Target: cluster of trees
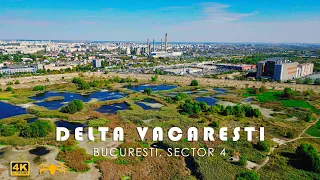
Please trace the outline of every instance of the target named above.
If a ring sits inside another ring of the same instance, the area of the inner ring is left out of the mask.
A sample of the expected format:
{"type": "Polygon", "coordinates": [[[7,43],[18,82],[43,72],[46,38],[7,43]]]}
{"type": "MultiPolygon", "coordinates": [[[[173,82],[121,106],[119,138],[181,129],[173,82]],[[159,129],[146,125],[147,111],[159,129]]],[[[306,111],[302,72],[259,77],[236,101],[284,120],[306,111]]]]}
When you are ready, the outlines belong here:
{"type": "Polygon", "coordinates": [[[184,100],[186,101],[180,105],[181,110],[185,113],[188,114],[199,114],[204,111],[207,111],[209,107],[206,102],[200,102],[200,103],[196,101],[190,99],[186,99],[188,100],[184,100]]]}
{"type": "Polygon", "coordinates": [[[77,112],[82,110],[84,106],[83,103],[83,101],[82,100],[78,100],[76,99],[70,102],[65,106],[63,106],[60,110],[60,112],[66,113],[73,114],[77,112]]]}
{"type": "Polygon", "coordinates": [[[79,77],[75,77],[72,79],[72,83],[74,83],[78,85],[78,89],[82,90],[89,89],[90,89],[90,87],[89,83],[88,83],[81,78],[79,77]]]}
{"type": "Polygon", "coordinates": [[[17,131],[18,129],[13,125],[6,125],[0,124],[0,136],[9,136],[14,135],[17,131]]]}
{"type": "Polygon", "coordinates": [[[38,85],[33,87],[33,91],[41,91],[45,90],[45,86],[38,85]]]}
{"type": "Polygon", "coordinates": [[[44,137],[48,135],[48,133],[52,131],[53,130],[53,126],[47,121],[37,120],[36,121],[26,125],[19,134],[23,137],[31,138],[40,137],[44,137]]]}
{"type": "Polygon", "coordinates": [[[320,173],[320,156],[317,149],[313,146],[310,144],[301,144],[297,147],[296,152],[296,154],[305,168],[315,172],[320,173]]]}
{"type": "Polygon", "coordinates": [[[296,79],[296,84],[309,84],[310,85],[311,84],[320,85],[320,78],[315,79],[314,81],[310,78],[306,78],[304,79],[296,79]]]}
{"type": "Polygon", "coordinates": [[[183,113],[190,114],[199,114],[202,112],[217,113],[224,116],[233,115],[239,117],[260,117],[261,113],[259,109],[255,109],[250,106],[246,105],[242,105],[230,106],[225,107],[219,104],[214,106],[208,106],[208,104],[204,102],[199,102],[188,99],[185,102],[180,105],[180,107],[183,113]]]}
{"type": "Polygon", "coordinates": [[[260,117],[261,115],[261,113],[259,109],[252,108],[251,106],[247,105],[239,105],[239,104],[235,106],[227,106],[225,107],[221,105],[217,104],[216,106],[211,106],[208,110],[208,112],[215,113],[217,113],[221,115],[227,116],[229,115],[233,115],[237,117],[260,117]]]}
{"type": "Polygon", "coordinates": [[[78,85],[78,89],[82,90],[89,89],[92,87],[101,87],[109,85],[111,83],[130,83],[134,82],[137,83],[138,81],[137,79],[133,80],[129,77],[127,78],[123,78],[119,79],[121,78],[117,76],[116,77],[106,80],[96,80],[88,82],[87,82],[83,79],[80,77],[74,77],[72,80],[72,82],[78,85]]]}
{"type": "Polygon", "coordinates": [[[168,73],[160,69],[155,69],[154,72],[154,74],[161,75],[167,75],[168,73]]]}
{"type": "Polygon", "coordinates": [[[38,58],[43,58],[41,59],[45,58],[40,54],[20,54],[6,55],[0,54],[0,62],[2,62],[8,60],[12,60],[16,62],[22,62],[22,58],[30,58],[34,61],[38,58]]]}
{"type": "Polygon", "coordinates": [[[252,88],[248,88],[250,89],[248,90],[250,94],[257,94],[266,92],[268,89],[264,86],[259,87],[261,88],[254,88],[256,87],[252,88]]]}
{"type": "Polygon", "coordinates": [[[256,64],[260,61],[266,58],[270,57],[270,55],[260,54],[256,54],[251,56],[246,56],[242,58],[238,59],[240,58],[233,58],[226,60],[221,60],[221,62],[237,64],[251,64],[255,65],[256,64]]]}
{"type": "Polygon", "coordinates": [[[169,103],[175,103],[175,102],[183,100],[187,98],[188,97],[186,93],[179,93],[175,96],[173,97],[166,97],[165,100],[169,103]]]}

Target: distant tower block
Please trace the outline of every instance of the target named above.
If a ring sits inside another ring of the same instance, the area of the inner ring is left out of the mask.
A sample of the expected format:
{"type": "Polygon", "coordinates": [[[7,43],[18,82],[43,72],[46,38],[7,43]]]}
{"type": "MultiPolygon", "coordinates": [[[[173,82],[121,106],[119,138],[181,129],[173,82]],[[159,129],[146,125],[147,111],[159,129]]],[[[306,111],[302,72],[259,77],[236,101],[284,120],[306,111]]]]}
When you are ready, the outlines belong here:
{"type": "Polygon", "coordinates": [[[150,52],[150,43],[148,38],[147,40],[147,54],[151,53],[150,52]]]}
{"type": "Polygon", "coordinates": [[[167,50],[168,36],[166,32],[165,37],[165,51],[167,51],[167,50]]]}
{"type": "Polygon", "coordinates": [[[155,40],[153,38],[153,48],[152,50],[154,53],[155,49],[155,40]]]}
{"type": "Polygon", "coordinates": [[[160,48],[162,52],[163,48],[163,40],[161,38],[161,48],[160,48]]]}

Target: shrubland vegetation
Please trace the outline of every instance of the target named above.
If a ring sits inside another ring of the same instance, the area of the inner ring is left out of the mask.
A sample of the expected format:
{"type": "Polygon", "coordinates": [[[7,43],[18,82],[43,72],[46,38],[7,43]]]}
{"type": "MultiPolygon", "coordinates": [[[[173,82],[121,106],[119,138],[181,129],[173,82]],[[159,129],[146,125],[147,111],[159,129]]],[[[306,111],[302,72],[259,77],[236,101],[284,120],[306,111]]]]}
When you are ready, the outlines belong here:
{"type": "Polygon", "coordinates": [[[65,106],[63,106],[60,110],[60,112],[65,113],[73,114],[77,112],[82,110],[84,106],[83,101],[81,100],[76,100],[78,99],[74,100],[70,102],[65,106]]]}
{"type": "Polygon", "coordinates": [[[33,87],[33,91],[44,91],[45,90],[45,86],[38,85],[33,87]]]}
{"type": "Polygon", "coordinates": [[[310,144],[302,144],[300,145],[299,145],[296,151],[296,153],[301,163],[305,165],[304,166],[305,169],[313,171],[317,173],[320,173],[320,156],[317,149],[313,146],[310,144]]]}
{"type": "Polygon", "coordinates": [[[191,81],[190,86],[198,86],[199,84],[197,80],[192,80],[192,83],[191,81]]]}
{"type": "MultiPolygon", "coordinates": [[[[236,142],[231,141],[223,142],[201,142],[191,143],[184,140],[180,142],[170,142],[165,139],[164,144],[170,147],[215,147],[217,152],[226,147],[226,156],[202,157],[194,157],[194,170],[193,175],[205,179],[218,179],[222,177],[226,179],[261,179],[304,179],[311,178],[316,179],[317,175],[312,167],[308,167],[307,171],[298,169],[291,164],[292,156],[298,146],[292,142],[284,147],[277,149],[270,157],[270,162],[257,172],[245,170],[245,165],[250,161],[260,164],[266,157],[271,145],[270,137],[279,137],[280,131],[287,138],[293,138],[298,134],[311,122],[317,118],[317,94],[309,91],[299,92],[289,89],[282,91],[272,90],[262,86],[251,93],[253,87],[245,90],[231,89],[230,93],[241,100],[241,93],[245,97],[253,96],[256,101],[251,102],[268,108],[277,106],[281,111],[277,112],[274,119],[262,118],[260,111],[244,104],[240,104],[233,106],[223,106],[219,105],[209,106],[205,103],[201,103],[194,100],[197,95],[188,95],[180,92],[173,97],[163,97],[162,95],[171,91],[162,93],[146,90],[142,92],[129,92],[127,97],[117,100],[89,103],[82,112],[76,113],[78,109],[77,103],[71,102],[63,108],[65,112],[59,112],[59,110],[49,110],[40,106],[29,107],[28,111],[36,117],[54,118],[69,120],[71,116],[80,117],[87,113],[91,114],[82,119],[73,119],[83,123],[87,123],[89,127],[110,126],[110,127],[121,126],[128,130],[125,135],[127,140],[120,147],[149,147],[152,143],[149,133],[145,142],[136,141],[137,136],[133,130],[137,126],[160,127],[167,129],[174,126],[180,127],[184,130],[189,127],[205,127],[210,126],[214,128],[222,127],[249,126],[266,126],[266,141],[260,142],[248,142],[242,139],[236,142]],[[130,110],[120,111],[115,115],[104,116],[98,113],[94,114],[92,110],[96,105],[111,104],[119,101],[128,103],[130,110]],[[146,98],[151,98],[165,105],[158,111],[145,111],[134,102],[146,98]],[[232,163],[228,160],[234,151],[239,151],[241,154],[239,163],[232,163]],[[287,118],[298,117],[299,122],[288,122],[284,120],[279,120],[278,115],[287,118]]],[[[98,161],[88,155],[76,145],[69,144],[60,148],[58,159],[66,164],[72,171],[83,172],[89,169],[87,163],[92,162],[97,163],[100,168],[104,178],[138,177],[144,178],[149,177],[169,179],[193,179],[185,168],[184,158],[151,157],[140,158],[134,157],[130,158],[102,159],[98,161]],[[148,171],[151,167],[154,171],[148,171]]],[[[26,120],[9,120],[5,119],[0,127],[0,143],[15,142],[19,140],[19,144],[28,144],[21,141],[29,142],[34,139],[25,137],[35,137],[34,143],[39,142],[43,134],[52,135],[49,126],[54,127],[53,123],[46,124],[37,122],[45,120],[38,120],[27,125],[26,120]],[[44,127],[40,132],[39,127],[44,127]]],[[[69,91],[88,92],[87,89],[80,89],[80,84],[89,85],[91,89],[96,90],[102,87],[112,86],[113,88],[127,86],[114,83],[127,83],[136,82],[130,78],[123,78],[115,77],[108,79],[91,79],[83,77],[78,77],[70,84],[54,87],[48,86],[36,91],[52,90],[69,91]]],[[[317,160],[313,149],[308,147],[308,153],[300,153],[300,157],[310,157],[301,159],[302,161],[308,159],[305,163],[316,164],[317,160]]],[[[6,92],[6,96],[16,98],[29,97],[38,92],[24,94],[21,90],[15,89],[16,93],[6,92]]],[[[185,86],[179,90],[188,90],[202,87],[185,86]]],[[[319,142],[315,140],[312,143],[315,149],[319,149],[319,142]]],[[[309,129],[317,127],[313,126],[309,129]]],[[[304,139],[300,141],[308,141],[304,139]]]]}
{"type": "Polygon", "coordinates": [[[53,131],[53,126],[50,122],[46,121],[38,120],[36,121],[26,125],[22,130],[20,134],[22,137],[31,138],[43,137],[47,136],[49,132],[53,131]]]}

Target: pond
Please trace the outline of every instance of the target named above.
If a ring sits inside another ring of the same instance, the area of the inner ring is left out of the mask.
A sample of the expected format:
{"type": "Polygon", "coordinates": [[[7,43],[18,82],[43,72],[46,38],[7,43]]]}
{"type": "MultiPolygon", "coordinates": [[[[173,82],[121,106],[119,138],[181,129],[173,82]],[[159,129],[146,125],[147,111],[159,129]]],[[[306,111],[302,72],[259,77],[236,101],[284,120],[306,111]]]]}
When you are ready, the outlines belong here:
{"type": "Polygon", "coordinates": [[[102,91],[98,91],[87,95],[85,95],[69,92],[49,92],[37,94],[36,96],[29,98],[36,101],[41,101],[39,102],[35,102],[36,105],[45,107],[50,110],[53,110],[58,109],[69,102],[75,99],[78,99],[84,101],[82,102],[87,102],[91,100],[102,101],[110,100],[119,99],[126,96],[126,94],[123,94],[119,92],[102,91]],[[64,98],[63,100],[44,102],[45,99],[54,96],[63,96],[64,98]]]}
{"type": "Polygon", "coordinates": [[[218,93],[222,93],[220,94],[225,93],[228,91],[228,90],[220,88],[213,88],[213,90],[214,90],[218,93]]]}
{"type": "Polygon", "coordinates": [[[248,103],[252,102],[252,98],[250,97],[246,98],[245,97],[245,102],[249,102],[248,103]]]}
{"type": "Polygon", "coordinates": [[[27,123],[31,123],[36,121],[37,120],[39,119],[37,118],[29,118],[31,119],[27,119],[27,123]]]}
{"type": "Polygon", "coordinates": [[[64,120],[58,120],[60,121],[56,121],[55,124],[58,127],[64,127],[68,129],[69,129],[70,133],[70,134],[74,134],[75,133],[75,129],[78,127],[85,127],[86,125],[84,124],[72,122],[62,121],[64,120]]]}
{"type": "Polygon", "coordinates": [[[126,110],[130,107],[125,103],[115,103],[117,104],[106,105],[102,105],[100,108],[96,109],[97,112],[110,114],[114,114],[119,110],[126,110]]]}
{"type": "Polygon", "coordinates": [[[220,100],[210,97],[197,97],[195,100],[199,102],[205,102],[210,106],[216,105],[216,103],[220,100]]]}
{"type": "Polygon", "coordinates": [[[29,151],[30,154],[34,154],[38,156],[42,156],[47,154],[51,151],[49,150],[47,150],[46,147],[37,147],[37,148],[30,150],[29,151]]]}
{"type": "Polygon", "coordinates": [[[145,110],[159,110],[163,105],[159,103],[153,99],[145,99],[145,100],[138,102],[134,103],[136,104],[143,108],[145,110]]]}
{"type": "Polygon", "coordinates": [[[27,110],[26,109],[19,106],[12,105],[7,103],[3,102],[0,101],[0,119],[7,118],[9,117],[23,114],[27,114],[27,110]]]}
{"type": "Polygon", "coordinates": [[[125,86],[125,88],[135,91],[140,92],[147,88],[149,88],[153,91],[159,91],[170,90],[175,88],[178,86],[172,85],[163,85],[165,84],[160,85],[156,85],[144,84],[146,85],[130,86],[125,86]]]}

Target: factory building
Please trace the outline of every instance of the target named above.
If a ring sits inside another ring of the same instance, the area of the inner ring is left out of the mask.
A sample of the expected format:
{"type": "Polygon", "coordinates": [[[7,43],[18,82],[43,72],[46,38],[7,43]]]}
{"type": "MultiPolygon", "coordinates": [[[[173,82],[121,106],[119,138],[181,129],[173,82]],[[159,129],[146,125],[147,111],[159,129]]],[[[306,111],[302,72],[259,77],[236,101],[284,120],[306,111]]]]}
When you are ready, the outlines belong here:
{"type": "Polygon", "coordinates": [[[20,73],[35,73],[39,70],[43,70],[43,65],[41,64],[35,64],[37,65],[29,66],[5,66],[0,69],[0,74],[13,75],[11,74],[20,73]]]}
{"type": "Polygon", "coordinates": [[[275,64],[274,70],[274,74],[273,79],[277,81],[282,80],[280,81],[284,81],[296,78],[297,70],[297,68],[299,64],[300,63],[294,62],[290,63],[287,63],[275,64]]]}
{"type": "Polygon", "coordinates": [[[252,70],[256,68],[256,66],[254,65],[238,64],[218,64],[214,66],[216,66],[222,68],[234,70],[244,71],[248,70],[252,70]]]}
{"type": "Polygon", "coordinates": [[[297,73],[297,77],[301,77],[311,75],[313,72],[314,64],[309,62],[310,63],[306,63],[300,64],[298,66],[297,73]]]}
{"type": "Polygon", "coordinates": [[[256,77],[259,78],[271,78],[277,81],[281,80],[282,81],[303,77],[309,75],[313,73],[313,63],[310,63],[300,64],[297,62],[291,62],[287,60],[270,60],[266,61],[262,61],[258,62],[257,67],[257,72],[256,77]]]}
{"type": "Polygon", "coordinates": [[[150,56],[155,58],[164,57],[162,58],[167,57],[174,57],[181,56],[182,54],[182,52],[170,52],[162,51],[158,51],[156,52],[152,52],[151,51],[150,56]]]}
{"type": "Polygon", "coordinates": [[[92,60],[92,63],[94,68],[98,68],[101,67],[101,62],[103,62],[99,59],[94,59],[96,60],[92,60]]]}

